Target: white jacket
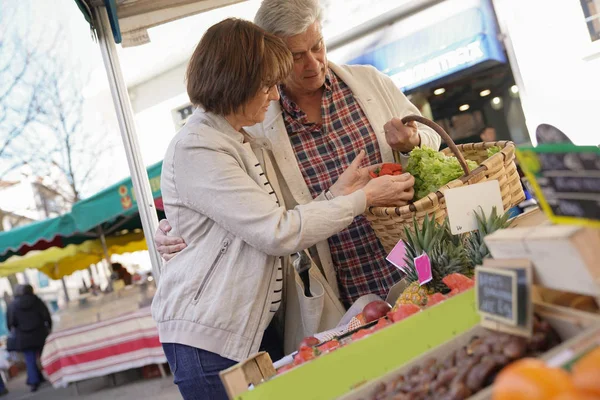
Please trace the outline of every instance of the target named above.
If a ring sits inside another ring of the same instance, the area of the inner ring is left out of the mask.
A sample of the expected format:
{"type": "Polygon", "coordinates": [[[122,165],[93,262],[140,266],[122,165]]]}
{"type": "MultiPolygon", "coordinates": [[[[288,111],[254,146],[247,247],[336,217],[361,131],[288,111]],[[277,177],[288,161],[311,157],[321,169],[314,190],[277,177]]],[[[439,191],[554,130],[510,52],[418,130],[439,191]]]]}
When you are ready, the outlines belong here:
{"type": "MultiPolygon", "coordinates": [[[[383,162],[394,162],[393,152],[386,140],[384,130],[384,124],[395,117],[401,118],[413,114],[421,115],[418,110],[395,85],[391,79],[370,66],[338,66],[330,62],[329,66],[333,71],[352,91],[361,108],[364,112],[378,140],[383,162]]],[[[285,201],[288,207],[292,207],[296,204],[307,204],[313,200],[301,172],[287,133],[279,102],[272,102],[262,124],[245,129],[255,137],[268,139],[271,143],[279,177],[279,181],[285,201]]],[[[337,280],[327,239],[316,246],[319,258],[324,274],[335,293],[339,296],[337,280]]],[[[421,144],[436,149],[440,147],[441,139],[437,133],[428,127],[419,125],[418,131],[421,137],[421,144]]],[[[323,200],[322,194],[315,200],[323,200]]]]}
{"type": "Polygon", "coordinates": [[[176,236],[182,237],[189,246],[164,265],[158,287],[152,303],[152,315],[157,322],[160,341],[164,343],[179,343],[207,350],[236,361],[241,361],[257,351],[271,316],[269,299],[275,288],[277,256],[286,256],[310,247],[347,227],[366,207],[366,197],[363,190],[325,202],[315,202],[287,208],[270,194],[279,192],[276,175],[270,161],[267,140],[254,139],[251,150],[244,145],[244,136],[233,129],[224,118],[201,110],[196,110],[187,123],[172,140],[164,158],[161,179],[161,188],[166,214],[176,236]]]}

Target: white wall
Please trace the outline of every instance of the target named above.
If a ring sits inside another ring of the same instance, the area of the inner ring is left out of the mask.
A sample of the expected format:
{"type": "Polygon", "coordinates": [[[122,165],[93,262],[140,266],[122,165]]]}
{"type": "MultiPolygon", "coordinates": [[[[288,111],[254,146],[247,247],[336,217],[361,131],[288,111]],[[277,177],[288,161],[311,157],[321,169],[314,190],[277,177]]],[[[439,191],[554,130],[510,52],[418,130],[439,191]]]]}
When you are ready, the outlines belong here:
{"type": "Polygon", "coordinates": [[[494,0],[494,4],[501,28],[506,35],[506,45],[513,70],[519,87],[528,129],[535,144],[535,130],[540,123],[548,123],[554,125],[563,131],[577,144],[600,144],[600,49],[600,43],[591,43],[579,1],[573,0],[494,0]]]}

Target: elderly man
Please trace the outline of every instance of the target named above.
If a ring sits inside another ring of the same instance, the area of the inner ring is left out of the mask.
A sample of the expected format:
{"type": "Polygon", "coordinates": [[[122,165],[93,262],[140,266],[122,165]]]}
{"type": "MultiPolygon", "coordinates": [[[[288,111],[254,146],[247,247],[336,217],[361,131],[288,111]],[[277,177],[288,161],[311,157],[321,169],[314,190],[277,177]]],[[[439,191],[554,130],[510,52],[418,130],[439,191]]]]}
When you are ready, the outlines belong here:
{"type": "MultiPolygon", "coordinates": [[[[346,193],[355,185],[364,185],[364,181],[353,174],[344,172],[363,148],[366,152],[364,165],[394,161],[393,150],[399,151],[404,158],[414,147],[424,145],[438,150],[440,143],[440,137],[427,127],[419,128],[413,123],[405,125],[400,120],[403,116],[420,113],[387,76],[368,66],[335,65],[327,60],[325,45],[321,30],[321,9],[318,0],[264,0],[255,17],[255,23],[284,40],[294,57],[294,67],[291,75],[280,88],[280,102],[272,102],[264,122],[247,129],[253,136],[270,139],[287,206],[315,201],[326,201],[346,193]]],[[[365,216],[359,216],[347,229],[319,244],[312,252],[335,291],[339,286],[339,297],[347,307],[361,296],[373,293],[385,298],[390,287],[401,279],[400,271],[386,261],[386,254],[365,216]]],[[[155,238],[159,250],[166,259],[185,247],[182,239],[165,236],[171,227],[163,220],[155,238]]]]}

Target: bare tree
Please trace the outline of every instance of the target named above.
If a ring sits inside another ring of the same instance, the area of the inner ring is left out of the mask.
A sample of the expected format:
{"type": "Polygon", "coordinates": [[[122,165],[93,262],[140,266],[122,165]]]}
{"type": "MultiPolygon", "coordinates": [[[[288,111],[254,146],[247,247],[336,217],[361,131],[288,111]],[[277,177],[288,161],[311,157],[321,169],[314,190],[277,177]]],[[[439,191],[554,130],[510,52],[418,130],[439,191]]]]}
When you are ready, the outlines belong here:
{"type": "Polygon", "coordinates": [[[36,49],[30,49],[22,38],[27,35],[27,28],[17,26],[15,15],[16,15],[17,7],[8,7],[8,3],[0,2],[0,179],[9,172],[25,163],[31,161],[31,156],[23,147],[28,143],[25,133],[30,125],[36,121],[39,108],[38,92],[40,80],[40,74],[35,65],[36,55],[36,49]]]}
{"type": "Polygon", "coordinates": [[[52,181],[51,188],[62,194],[67,202],[73,203],[81,199],[83,193],[96,176],[102,156],[112,148],[105,126],[91,126],[84,121],[84,111],[85,101],[83,89],[88,80],[83,78],[82,67],[68,60],[74,59],[66,51],[69,47],[65,40],[65,34],[61,27],[44,29],[44,40],[32,40],[29,30],[17,26],[12,17],[20,5],[19,1],[0,2],[0,179],[14,169],[28,163],[36,176],[46,176],[46,181],[52,181]]]}
{"type": "Polygon", "coordinates": [[[99,169],[99,160],[113,147],[104,126],[91,126],[84,124],[84,108],[85,100],[83,94],[84,80],[79,79],[79,74],[76,68],[70,69],[64,68],[59,56],[51,55],[46,60],[44,70],[45,81],[40,90],[40,95],[42,100],[39,119],[44,136],[48,138],[48,151],[39,155],[38,165],[40,169],[44,169],[51,176],[54,169],[62,175],[56,181],[55,189],[65,193],[67,200],[73,203],[80,200],[87,187],[93,180],[99,169]],[[68,193],[65,192],[64,183],[68,186],[68,193]]]}

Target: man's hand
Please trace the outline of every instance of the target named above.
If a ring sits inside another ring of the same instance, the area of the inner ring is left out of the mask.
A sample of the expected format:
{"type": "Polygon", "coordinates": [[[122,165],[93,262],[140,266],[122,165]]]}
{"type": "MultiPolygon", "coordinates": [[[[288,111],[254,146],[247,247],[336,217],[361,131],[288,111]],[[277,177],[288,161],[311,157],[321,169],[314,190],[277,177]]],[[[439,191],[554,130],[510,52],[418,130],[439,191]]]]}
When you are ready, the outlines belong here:
{"type": "Polygon", "coordinates": [[[170,237],[166,235],[173,229],[166,218],[159,222],[159,225],[154,237],[155,244],[159,253],[165,261],[168,261],[177,255],[181,251],[187,247],[187,246],[182,237],[170,237]]]}
{"type": "Polygon", "coordinates": [[[359,168],[366,155],[365,151],[361,150],[360,152],[347,169],[343,172],[335,183],[329,188],[331,193],[336,197],[350,194],[364,187],[371,179],[369,172],[374,171],[382,165],[378,164],[363,168],[359,168]]]}
{"type": "Polygon", "coordinates": [[[406,124],[402,123],[401,119],[397,118],[394,118],[384,125],[384,130],[387,142],[393,150],[405,153],[409,152],[415,147],[420,146],[421,142],[420,136],[418,132],[416,123],[412,121],[406,124]]]}

